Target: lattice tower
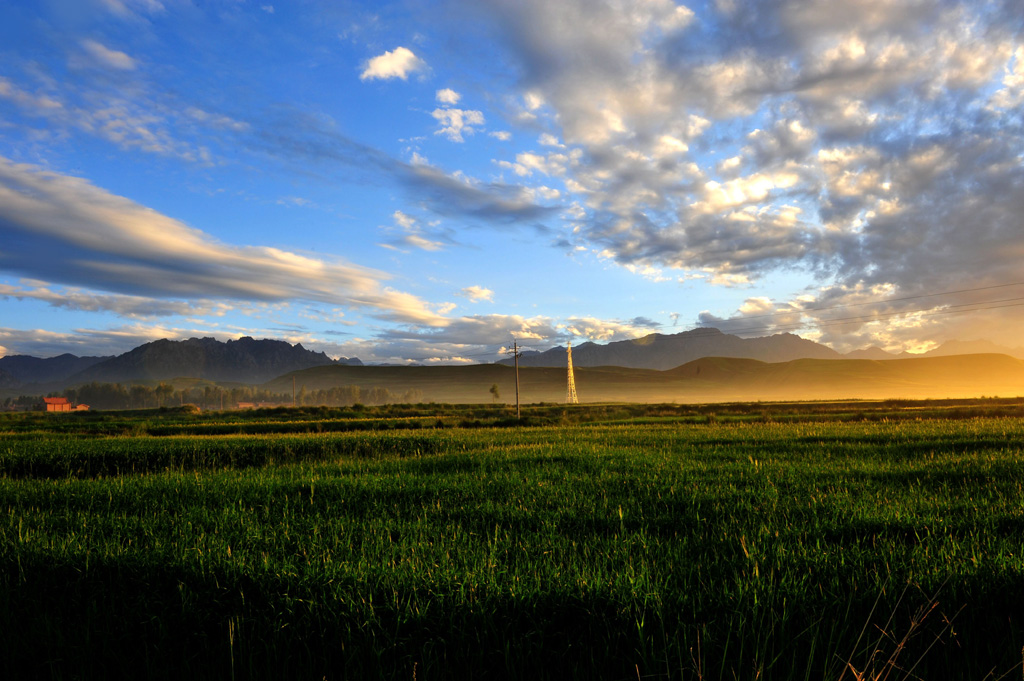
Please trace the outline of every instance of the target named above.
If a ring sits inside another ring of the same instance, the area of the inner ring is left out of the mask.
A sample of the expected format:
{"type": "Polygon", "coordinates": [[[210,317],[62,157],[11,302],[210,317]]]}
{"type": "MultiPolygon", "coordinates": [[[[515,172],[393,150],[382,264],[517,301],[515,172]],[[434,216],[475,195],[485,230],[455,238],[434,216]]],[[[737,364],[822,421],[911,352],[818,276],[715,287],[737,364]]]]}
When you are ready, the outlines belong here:
{"type": "Polygon", "coordinates": [[[574,376],[571,347],[571,339],[567,345],[567,364],[568,368],[567,377],[567,391],[566,404],[578,404],[578,400],[576,390],[574,376]]]}

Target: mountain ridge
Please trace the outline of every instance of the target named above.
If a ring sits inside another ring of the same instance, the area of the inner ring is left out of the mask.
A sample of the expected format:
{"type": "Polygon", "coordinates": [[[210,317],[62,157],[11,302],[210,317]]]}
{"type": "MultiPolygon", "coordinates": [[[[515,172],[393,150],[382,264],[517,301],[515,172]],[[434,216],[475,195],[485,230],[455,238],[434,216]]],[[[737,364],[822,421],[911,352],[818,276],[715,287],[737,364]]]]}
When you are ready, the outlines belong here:
{"type": "MultiPolygon", "coordinates": [[[[668,370],[703,357],[728,357],[752,359],[768,362],[782,362],[803,358],[826,359],[841,359],[843,355],[826,346],[790,333],[782,333],[764,337],[745,338],[725,333],[713,327],[707,327],[674,334],[650,334],[641,338],[610,342],[604,345],[588,342],[573,347],[573,364],[580,367],[615,366],[641,369],[668,370]]],[[[556,347],[546,351],[522,356],[519,362],[520,366],[567,367],[566,351],[564,347],[556,347]]],[[[498,363],[510,365],[514,361],[506,359],[498,363]]]]}
{"type": "Polygon", "coordinates": [[[8,355],[0,358],[0,373],[9,384],[47,383],[63,380],[72,375],[81,372],[98,363],[112,358],[108,356],[78,357],[69,353],[65,353],[58,356],[49,358],[39,358],[27,355],[8,355]]]}
{"type": "MultiPolygon", "coordinates": [[[[37,358],[25,355],[0,356],[0,387],[7,395],[26,389],[39,394],[89,382],[122,383],[190,378],[257,385],[296,371],[321,366],[364,366],[358,358],[337,359],[279,340],[247,337],[222,342],[210,337],[181,340],[162,339],[146,343],[120,355],[105,357],[77,357],[68,353],[50,358],[37,358]]],[[[588,341],[572,348],[576,368],[611,367],[665,371],[708,357],[747,359],[777,364],[802,359],[853,360],[883,360],[993,353],[1024,359],[1024,348],[1008,348],[985,341],[949,341],[924,354],[890,353],[876,346],[841,354],[831,348],[791,333],[745,339],[710,327],[669,334],[656,333],[637,339],[599,344],[588,341]]],[[[521,367],[566,368],[565,346],[557,346],[542,352],[524,352],[519,361],[521,367]]],[[[497,364],[511,366],[514,360],[504,359],[497,364]]],[[[409,369],[413,367],[398,365],[395,369],[409,369]]]]}
{"type": "Polygon", "coordinates": [[[69,385],[95,381],[115,383],[142,380],[167,380],[180,377],[188,377],[230,382],[261,383],[288,372],[312,367],[341,363],[362,363],[348,358],[333,360],[324,353],[307,350],[300,344],[292,345],[284,341],[268,339],[257,340],[247,336],[236,340],[220,341],[210,337],[176,341],[163,339],[141,345],[130,351],[96,364],[67,378],[69,385]]]}

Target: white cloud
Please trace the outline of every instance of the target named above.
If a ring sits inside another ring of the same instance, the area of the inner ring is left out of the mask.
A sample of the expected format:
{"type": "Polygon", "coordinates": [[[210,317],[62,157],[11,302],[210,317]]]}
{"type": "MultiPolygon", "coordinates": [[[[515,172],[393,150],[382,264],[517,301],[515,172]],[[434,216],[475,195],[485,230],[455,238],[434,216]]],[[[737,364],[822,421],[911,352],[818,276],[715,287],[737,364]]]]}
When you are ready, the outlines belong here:
{"type": "Polygon", "coordinates": [[[191,337],[211,336],[207,330],[187,329],[161,324],[133,324],[103,329],[77,328],[70,331],[58,332],[41,329],[17,329],[0,327],[0,343],[4,343],[9,349],[9,354],[23,354],[38,357],[51,357],[66,353],[82,356],[104,356],[121,354],[142,344],[161,339],[181,340],[191,337]]]}
{"type": "Polygon", "coordinates": [[[251,127],[250,123],[243,122],[224,115],[211,113],[193,106],[185,108],[185,112],[188,116],[197,121],[217,129],[229,130],[237,132],[241,132],[248,131],[251,127]]]}
{"type": "Polygon", "coordinates": [[[536,172],[555,177],[562,177],[566,175],[568,165],[572,163],[572,157],[561,153],[554,153],[546,155],[537,154],[532,152],[523,152],[516,155],[515,162],[503,161],[498,161],[499,166],[513,171],[517,176],[529,176],[536,172]]]}
{"type": "Polygon", "coordinates": [[[266,301],[307,300],[363,308],[378,317],[430,325],[441,321],[420,298],[382,286],[388,274],[335,259],[316,257],[265,246],[233,246],[219,243],[203,232],[95,186],[85,180],[19,164],[0,158],[0,236],[6,247],[0,253],[0,268],[38,279],[111,292],[160,298],[266,301]]]}
{"type": "Polygon", "coordinates": [[[94,40],[89,39],[81,41],[81,46],[92,64],[112,69],[129,71],[135,69],[137,65],[135,60],[126,53],[116,50],[111,49],[94,40]]]}
{"type": "Polygon", "coordinates": [[[144,15],[161,13],[165,11],[165,5],[157,0],[99,0],[99,3],[105,7],[110,12],[123,18],[140,18],[144,15]]]}
{"type": "Polygon", "coordinates": [[[54,307],[77,311],[98,312],[111,312],[119,316],[129,318],[146,318],[176,316],[189,316],[220,317],[237,308],[226,303],[201,299],[185,300],[171,300],[131,295],[98,293],[73,287],[53,287],[41,282],[35,282],[31,285],[15,286],[0,283],[0,297],[21,300],[30,299],[43,301],[54,307]]]}
{"type": "Polygon", "coordinates": [[[449,313],[459,306],[455,303],[447,302],[449,303],[444,303],[437,306],[438,313],[443,315],[449,313]]]}
{"type": "Polygon", "coordinates": [[[447,105],[455,105],[462,99],[460,94],[451,89],[445,88],[446,89],[437,90],[436,95],[437,102],[447,105]]]}
{"type": "Polygon", "coordinates": [[[565,329],[574,336],[593,341],[602,341],[606,342],[624,340],[641,337],[651,333],[651,329],[647,326],[642,326],[629,322],[624,322],[612,320],[606,320],[590,317],[574,317],[566,320],[565,329]]]}
{"type": "Polygon", "coordinates": [[[543,133],[539,138],[538,142],[543,146],[547,146],[559,148],[564,148],[564,145],[559,141],[557,137],[549,133],[543,133]]]}
{"type": "Polygon", "coordinates": [[[458,295],[468,298],[472,302],[477,302],[484,301],[493,302],[494,291],[480,286],[475,285],[461,289],[458,295]]]}
{"type": "Polygon", "coordinates": [[[477,127],[484,125],[485,121],[482,112],[475,110],[463,110],[452,108],[440,108],[434,110],[431,115],[437,120],[440,126],[435,134],[446,136],[450,140],[456,142],[464,142],[463,134],[471,134],[475,132],[477,127]]]}
{"type": "Polygon", "coordinates": [[[791,188],[801,180],[796,172],[783,170],[775,173],[756,173],[752,175],[738,178],[722,183],[710,181],[704,185],[701,198],[691,206],[695,212],[719,215],[734,208],[753,203],[763,203],[775,190],[791,188]]]}
{"type": "Polygon", "coordinates": [[[389,229],[385,227],[385,231],[397,232],[398,236],[390,241],[379,245],[394,250],[403,250],[407,248],[411,248],[428,251],[438,251],[444,247],[444,243],[437,238],[430,238],[425,232],[418,219],[397,209],[392,215],[396,227],[389,229]]]}
{"type": "Polygon", "coordinates": [[[493,137],[502,141],[507,141],[511,140],[512,136],[509,131],[494,131],[489,133],[493,137]]]}
{"type": "Polygon", "coordinates": [[[443,248],[443,244],[441,242],[428,239],[417,233],[404,235],[401,240],[402,244],[415,248],[428,251],[437,251],[443,248]]]}
{"type": "Polygon", "coordinates": [[[0,97],[10,100],[37,115],[63,114],[64,104],[58,100],[47,94],[33,94],[17,86],[8,79],[0,77],[0,97]]]}
{"type": "Polygon", "coordinates": [[[655,154],[662,157],[686,154],[689,150],[689,145],[674,136],[665,134],[660,137],[655,148],[655,154]]]}
{"type": "Polygon", "coordinates": [[[228,144],[236,140],[229,133],[249,132],[250,124],[223,115],[211,113],[193,106],[174,107],[163,101],[161,97],[150,98],[145,91],[126,86],[124,93],[120,89],[82,92],[68,85],[61,92],[52,81],[49,87],[32,92],[8,79],[0,77],[0,98],[9,100],[31,115],[45,119],[49,135],[56,137],[74,132],[80,132],[103,139],[121,148],[173,157],[210,166],[214,161],[210,150],[197,139],[196,132],[205,126],[210,134],[205,139],[211,143],[228,144]]]}
{"type": "Polygon", "coordinates": [[[407,80],[409,74],[427,71],[428,67],[426,63],[407,48],[401,46],[392,51],[388,51],[369,60],[360,76],[361,80],[381,79],[386,80],[396,78],[407,80]]]}
{"type": "Polygon", "coordinates": [[[1024,103],[1024,44],[1016,48],[1012,58],[1005,66],[1000,89],[993,95],[990,101],[990,107],[997,110],[1006,110],[1019,107],[1024,103]]]}
{"type": "Polygon", "coordinates": [[[770,298],[761,296],[757,297],[748,298],[739,309],[740,314],[747,316],[754,316],[766,314],[774,309],[774,304],[770,298]]]}
{"type": "Polygon", "coordinates": [[[534,194],[543,200],[552,201],[560,198],[562,194],[559,190],[545,186],[540,186],[530,189],[534,194]]]}
{"type": "Polygon", "coordinates": [[[399,210],[397,210],[393,213],[393,217],[397,225],[403,229],[408,230],[417,229],[417,220],[411,216],[406,214],[399,210]]]}

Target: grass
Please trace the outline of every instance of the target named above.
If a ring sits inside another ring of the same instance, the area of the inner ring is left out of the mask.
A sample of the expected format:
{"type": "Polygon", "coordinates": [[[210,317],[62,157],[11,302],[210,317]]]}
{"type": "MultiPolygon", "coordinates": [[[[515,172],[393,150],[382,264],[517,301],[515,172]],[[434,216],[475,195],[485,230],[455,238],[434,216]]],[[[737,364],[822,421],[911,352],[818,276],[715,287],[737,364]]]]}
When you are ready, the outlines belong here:
{"type": "MultiPolygon", "coordinates": [[[[1024,420],[1014,417],[917,418],[935,405],[888,405],[891,419],[848,419],[849,406],[715,405],[716,421],[673,407],[647,407],[628,422],[631,407],[614,405],[570,414],[580,423],[504,428],[458,426],[481,417],[421,407],[419,428],[295,433],[297,423],[344,422],[342,414],[300,411],[259,416],[211,415],[189,421],[173,414],[95,415],[90,422],[12,420],[0,444],[0,669],[9,678],[293,678],[366,679],[497,678],[708,679],[993,678],[1021,667],[1024,601],[1024,466],[1021,462],[1024,420]],[[232,423],[240,427],[224,434],[182,435],[174,429],[232,423]],[[282,432],[244,433],[254,423],[278,424],[282,432]],[[115,421],[125,434],[103,434],[115,421]]],[[[564,408],[548,406],[526,415],[535,421],[563,421],[564,408]]],[[[361,419],[398,419],[394,411],[366,410],[361,419]]],[[[984,402],[955,409],[1010,409],[984,402]]]]}

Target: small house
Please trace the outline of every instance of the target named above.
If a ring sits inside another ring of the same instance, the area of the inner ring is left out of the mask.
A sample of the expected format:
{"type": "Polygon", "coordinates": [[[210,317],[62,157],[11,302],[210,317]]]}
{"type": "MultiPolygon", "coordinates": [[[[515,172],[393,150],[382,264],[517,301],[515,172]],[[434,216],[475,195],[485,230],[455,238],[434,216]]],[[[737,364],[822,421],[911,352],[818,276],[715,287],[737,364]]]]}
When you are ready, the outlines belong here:
{"type": "Polygon", "coordinates": [[[68,412],[72,411],[72,407],[67,398],[61,397],[43,397],[44,406],[44,410],[48,412],[68,412]]]}
{"type": "Polygon", "coordinates": [[[43,400],[43,410],[47,412],[73,412],[88,411],[90,407],[84,404],[73,405],[67,398],[61,397],[45,397],[43,400]]]}

